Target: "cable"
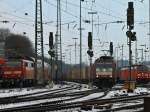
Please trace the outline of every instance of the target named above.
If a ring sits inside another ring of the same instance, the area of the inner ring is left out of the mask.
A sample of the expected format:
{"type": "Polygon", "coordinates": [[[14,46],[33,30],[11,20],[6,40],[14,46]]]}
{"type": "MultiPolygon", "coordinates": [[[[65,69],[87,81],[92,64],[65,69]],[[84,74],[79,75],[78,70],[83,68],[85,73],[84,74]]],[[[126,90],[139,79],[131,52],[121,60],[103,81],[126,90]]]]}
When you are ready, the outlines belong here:
{"type": "MultiPolygon", "coordinates": [[[[118,18],[123,19],[121,17],[115,16],[111,14],[106,13],[101,11],[97,11],[98,13],[108,16],[116,18],[118,18]]],[[[66,2],[69,4],[75,7],[78,7],[79,9],[80,6],[76,4],[70,3],[72,2],[66,2]]],[[[91,9],[85,7],[81,7],[86,10],[90,10],[91,12],[91,10],[91,9]]],[[[94,11],[96,10],[92,10],[93,12],[94,11]]],[[[63,0],[62,2],[64,2],[63,0]]],[[[106,9],[106,8],[105,7],[105,9],[106,9]]],[[[107,8],[107,10],[108,10],[108,9],[107,8]]]]}

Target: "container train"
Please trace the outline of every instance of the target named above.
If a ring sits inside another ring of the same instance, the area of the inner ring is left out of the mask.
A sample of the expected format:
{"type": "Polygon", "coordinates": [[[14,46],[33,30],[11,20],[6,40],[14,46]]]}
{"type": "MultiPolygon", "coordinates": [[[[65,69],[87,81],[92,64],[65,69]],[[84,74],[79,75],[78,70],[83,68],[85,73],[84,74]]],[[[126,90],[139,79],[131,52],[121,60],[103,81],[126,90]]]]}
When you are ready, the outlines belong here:
{"type": "MultiPolygon", "coordinates": [[[[36,79],[34,72],[35,71],[34,68],[34,60],[31,58],[25,59],[19,58],[21,59],[5,59],[1,58],[0,61],[0,86],[5,87],[11,87],[12,85],[12,87],[16,86],[14,87],[21,86],[32,86],[37,83],[42,81],[40,81],[40,79],[45,83],[46,81],[50,79],[50,77],[48,69],[48,65],[46,66],[45,64],[44,75],[44,76],[40,74],[39,74],[36,79]]],[[[39,63],[38,65],[38,73],[40,73],[41,69],[41,67],[39,63]]]]}

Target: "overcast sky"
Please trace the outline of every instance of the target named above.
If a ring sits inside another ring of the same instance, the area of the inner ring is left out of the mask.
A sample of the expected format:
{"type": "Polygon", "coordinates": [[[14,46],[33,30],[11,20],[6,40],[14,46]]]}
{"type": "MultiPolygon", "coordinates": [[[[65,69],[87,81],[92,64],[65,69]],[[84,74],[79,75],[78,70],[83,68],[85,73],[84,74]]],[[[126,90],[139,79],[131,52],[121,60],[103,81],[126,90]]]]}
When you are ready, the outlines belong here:
{"type": "MultiPolygon", "coordinates": [[[[112,41],[114,44],[114,49],[120,45],[124,44],[125,48],[124,49],[124,58],[128,59],[128,52],[126,32],[127,30],[126,26],[126,22],[119,24],[115,23],[105,24],[107,23],[117,21],[126,21],[126,12],[128,5],[129,0],[85,0],[82,3],[82,26],[84,29],[82,38],[83,44],[83,62],[88,63],[88,57],[86,53],[87,49],[87,35],[90,30],[92,25],[84,22],[84,20],[91,20],[91,15],[88,14],[88,12],[95,11],[98,13],[94,16],[94,38],[93,42],[94,48],[94,60],[105,53],[100,50],[108,50],[110,44],[104,43],[112,41]],[[101,24],[98,28],[95,24],[101,24]]],[[[35,0],[0,0],[0,21],[7,20],[11,22],[6,24],[0,22],[0,28],[9,28],[11,32],[22,34],[24,32],[28,33],[26,34],[34,44],[34,31],[35,9],[35,0]],[[26,12],[29,15],[25,15],[26,12]]],[[[73,38],[79,38],[79,33],[78,29],[79,27],[79,0],[61,0],[62,8],[62,25],[62,39],[63,51],[66,57],[65,59],[69,64],[69,51],[67,46],[75,44],[73,38]],[[71,24],[65,24],[69,22],[71,24]]],[[[144,44],[149,45],[149,36],[147,35],[149,32],[149,5],[148,0],[144,0],[143,2],[139,2],[142,0],[131,0],[134,1],[135,17],[135,29],[134,29],[137,33],[138,45],[144,44]],[[140,24],[144,22],[146,24],[140,24]]],[[[44,25],[44,44],[48,43],[49,32],[56,32],[56,0],[43,0],[43,21],[48,23],[44,25]]],[[[72,59],[72,63],[74,63],[74,47],[71,48],[72,59]]],[[[79,64],[79,46],[77,49],[77,61],[79,64]]],[[[48,46],[44,46],[45,48],[45,54],[47,57],[48,46]]],[[[134,54],[134,43],[133,45],[133,56],[134,54]]],[[[119,55],[121,51],[118,51],[118,55],[119,55]]],[[[139,51],[139,59],[141,55],[139,51]]],[[[79,39],[77,41],[79,45],[79,39]]],[[[142,48],[139,45],[138,48],[142,48]]],[[[121,58],[121,56],[118,57],[121,58]]]]}

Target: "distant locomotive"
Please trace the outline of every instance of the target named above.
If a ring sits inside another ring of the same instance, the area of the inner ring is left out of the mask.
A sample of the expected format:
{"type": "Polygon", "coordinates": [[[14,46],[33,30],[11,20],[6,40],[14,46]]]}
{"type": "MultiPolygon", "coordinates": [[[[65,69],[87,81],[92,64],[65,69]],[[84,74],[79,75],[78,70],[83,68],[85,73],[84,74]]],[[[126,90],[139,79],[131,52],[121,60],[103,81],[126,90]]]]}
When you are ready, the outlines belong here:
{"type": "Polygon", "coordinates": [[[111,87],[113,86],[115,82],[115,79],[116,75],[115,77],[116,67],[116,63],[113,58],[114,57],[108,56],[101,56],[100,58],[96,59],[94,64],[95,72],[95,77],[94,82],[96,86],[97,84],[97,86],[102,88],[105,87],[111,87]]]}
{"type": "MultiPolygon", "coordinates": [[[[0,63],[0,85],[4,87],[8,87],[15,86],[15,87],[20,86],[30,86],[34,84],[41,79],[41,76],[37,76],[37,79],[35,79],[34,68],[34,60],[30,58],[26,59],[4,59],[0,61],[1,62],[3,63],[0,63]]],[[[44,79],[41,80],[44,81],[42,80],[46,81],[49,80],[50,76],[49,75],[48,66],[45,66],[44,73],[44,79]]],[[[41,68],[40,69],[40,64],[38,67],[38,71],[40,72],[41,68]]]]}
{"type": "MultiPolygon", "coordinates": [[[[139,64],[141,65],[132,65],[131,70],[131,77],[134,81],[135,79],[137,83],[146,83],[150,81],[150,66],[139,64]]],[[[120,80],[122,81],[126,81],[130,79],[129,72],[129,67],[127,66],[128,67],[123,67],[120,71],[120,80]]]]}

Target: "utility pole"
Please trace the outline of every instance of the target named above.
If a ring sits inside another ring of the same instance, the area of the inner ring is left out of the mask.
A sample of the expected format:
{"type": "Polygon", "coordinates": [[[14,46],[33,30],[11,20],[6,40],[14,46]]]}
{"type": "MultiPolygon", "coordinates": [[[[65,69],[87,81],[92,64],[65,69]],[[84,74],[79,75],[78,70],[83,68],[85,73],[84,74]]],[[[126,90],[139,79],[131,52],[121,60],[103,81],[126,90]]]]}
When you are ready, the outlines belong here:
{"type": "Polygon", "coordinates": [[[80,28],[79,27],[80,35],[80,78],[81,80],[82,70],[82,29],[83,31],[82,26],[82,15],[81,17],[82,13],[82,3],[81,2],[85,1],[84,0],[80,0],[80,28]]]}
{"type": "Polygon", "coordinates": [[[135,64],[137,64],[137,59],[138,55],[137,48],[137,39],[135,42],[135,64]]]}
{"type": "Polygon", "coordinates": [[[149,65],[150,63],[150,0],[149,1],[149,65]]]}
{"type": "MultiPolygon", "coordinates": [[[[146,44],[141,45],[139,46],[143,46],[145,50],[144,49],[145,55],[145,63],[146,61],[146,44]]],[[[144,61],[144,60],[143,59],[143,61],[144,61]]]]}
{"type": "Polygon", "coordinates": [[[56,56],[55,58],[56,62],[56,84],[58,81],[58,74],[62,75],[62,46],[61,31],[61,4],[60,0],[57,0],[57,23],[56,27],[57,25],[56,31],[55,46],[55,50],[56,54],[55,52],[56,56]],[[59,62],[60,60],[60,64],[59,62]]]}
{"type": "Polygon", "coordinates": [[[76,45],[77,47],[76,40],[79,38],[71,38],[75,40],[75,66],[76,64],[76,45]]]}
{"type": "Polygon", "coordinates": [[[143,54],[143,48],[141,49],[137,49],[140,50],[141,50],[141,63],[143,64],[144,57],[143,54]]]}
{"type": "MultiPolygon", "coordinates": [[[[72,61],[71,58],[72,57],[71,48],[73,45],[68,45],[69,49],[70,48],[69,50],[70,54],[69,52],[70,56],[70,77],[71,75],[72,76],[72,63],[71,62],[72,61]]],[[[73,77],[71,77],[71,79],[72,81],[72,78],[73,77]]]]}
{"type": "Polygon", "coordinates": [[[93,35],[93,22],[94,24],[93,15],[96,14],[97,14],[97,12],[89,12],[87,13],[92,15],[92,37],[93,35]]]}
{"type": "Polygon", "coordinates": [[[44,79],[44,56],[43,41],[43,29],[42,14],[42,0],[36,0],[35,20],[35,79],[37,80],[38,78],[41,79],[41,82],[37,82],[41,84],[42,84],[44,79]],[[37,68],[38,61],[39,59],[42,65],[42,71],[40,75],[37,70],[39,68],[37,68]],[[41,77],[36,77],[39,76],[41,77]]]}
{"type": "Polygon", "coordinates": [[[122,69],[124,65],[124,57],[123,59],[124,53],[123,55],[124,49],[123,50],[124,46],[123,43],[121,47],[122,47],[122,69]]]}
{"type": "Polygon", "coordinates": [[[69,48],[70,52],[70,66],[72,63],[71,64],[72,59],[71,61],[72,54],[71,56],[72,52],[71,54],[71,47],[74,45],[68,45],[68,46],[70,49],[69,48]]]}
{"type": "Polygon", "coordinates": [[[118,64],[118,60],[119,62],[118,55],[118,50],[120,47],[121,46],[117,46],[116,48],[115,46],[115,51],[116,63],[116,70],[117,68],[116,73],[116,80],[115,78],[116,82],[117,84],[118,82],[118,77],[119,79],[118,72],[118,67],[119,69],[118,64]]]}

